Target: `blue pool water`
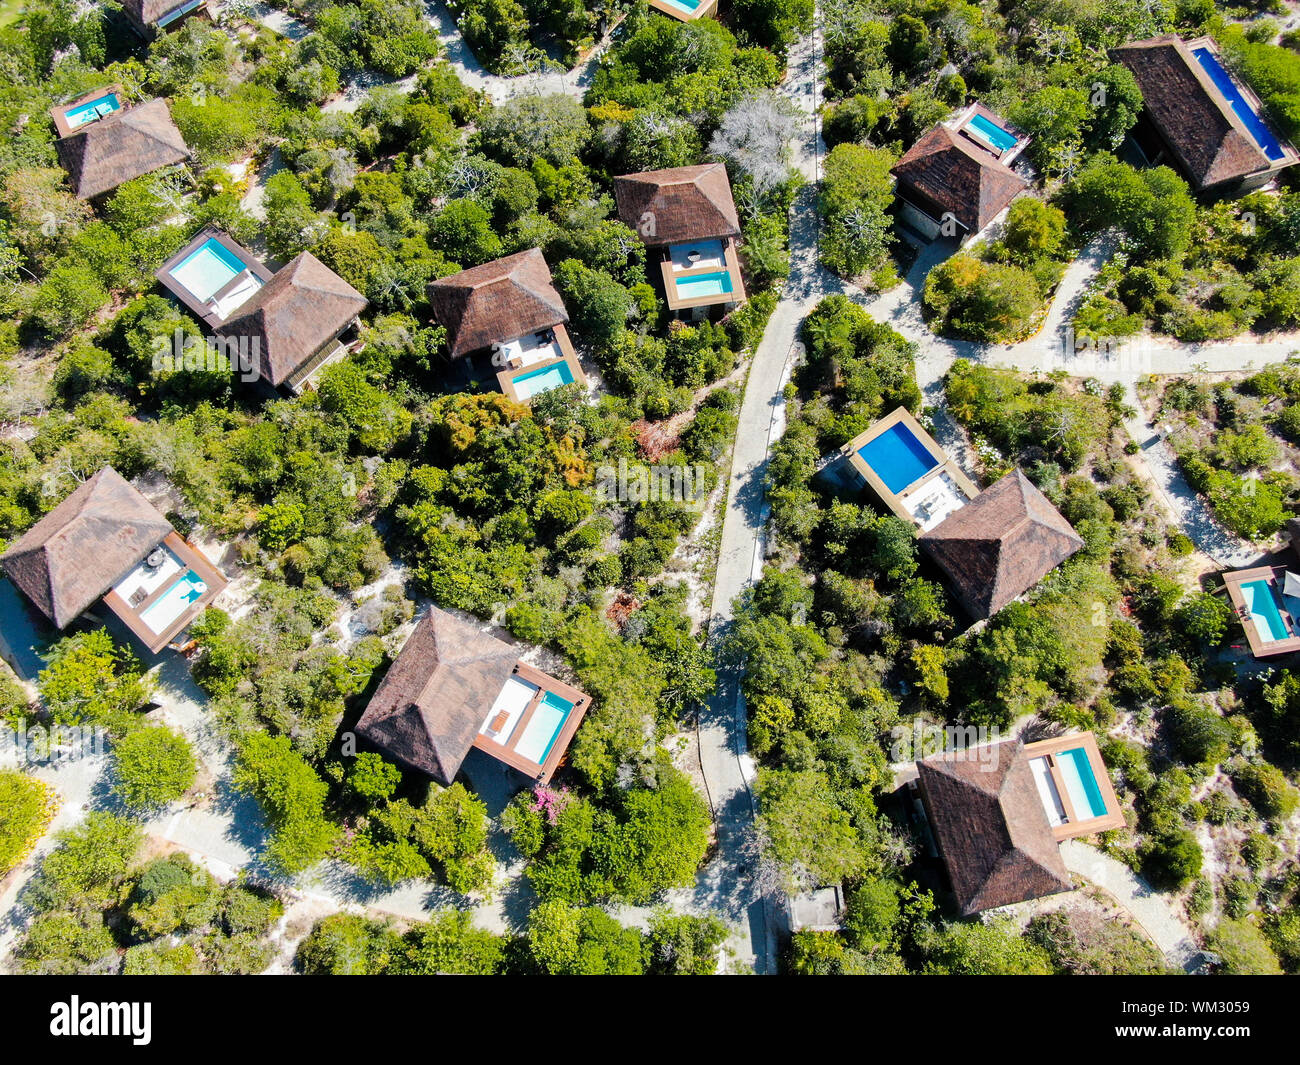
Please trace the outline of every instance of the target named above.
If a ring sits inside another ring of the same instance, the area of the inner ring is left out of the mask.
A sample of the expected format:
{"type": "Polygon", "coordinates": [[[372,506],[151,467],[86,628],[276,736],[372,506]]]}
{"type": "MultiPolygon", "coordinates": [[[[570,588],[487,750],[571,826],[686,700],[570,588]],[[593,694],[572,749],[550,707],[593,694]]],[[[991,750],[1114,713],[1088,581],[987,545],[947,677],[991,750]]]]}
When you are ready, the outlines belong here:
{"type": "Polygon", "coordinates": [[[1075,748],[1059,752],[1056,759],[1063,776],[1072,805],[1078,818],[1083,820],[1105,816],[1107,809],[1085,748],[1075,748]]]}
{"type": "Polygon", "coordinates": [[[677,295],[684,300],[733,292],[732,282],[728,271],[719,271],[676,281],[677,295]]]}
{"type": "Polygon", "coordinates": [[[180,4],[160,17],[157,21],[158,27],[164,27],[181,17],[185,14],[198,8],[203,0],[186,0],[186,2],[180,4]]]}
{"type": "Polygon", "coordinates": [[[681,10],[687,13],[692,13],[699,7],[703,0],[662,0],[669,6],[681,10]]]}
{"type": "Polygon", "coordinates": [[[575,704],[553,692],[547,691],[536,708],[521,737],[514,747],[516,753],[539,765],[544,764],[575,704]]]}
{"type": "Polygon", "coordinates": [[[991,144],[1000,153],[1007,151],[1017,144],[1017,138],[982,115],[976,113],[969,122],[968,126],[976,131],[978,135],[991,144]]]}
{"type": "Polygon", "coordinates": [[[939,462],[904,424],[896,423],[888,429],[865,444],[858,453],[871,469],[881,478],[888,490],[896,494],[908,487],[939,462]]]}
{"type": "Polygon", "coordinates": [[[1284,158],[1284,151],[1267,126],[1242,95],[1235,83],[1210,49],[1203,47],[1194,50],[1193,54],[1215,85],[1222,93],[1232,109],[1242,121],[1271,162],[1284,158]]]}
{"type": "Polygon", "coordinates": [[[155,633],[162,633],[177,619],[202,598],[207,591],[207,584],[192,570],[188,570],[168,588],[166,592],[140,615],[141,620],[155,633]]]}
{"type": "Polygon", "coordinates": [[[100,97],[82,104],[65,112],[65,117],[70,127],[74,129],[120,109],[120,102],[115,93],[110,92],[100,97]]]}
{"type": "Polygon", "coordinates": [[[246,268],[244,263],[214,238],[210,238],[171,271],[173,277],[200,301],[208,300],[246,268]]]}
{"type": "Polygon", "coordinates": [[[528,399],[542,392],[573,383],[575,378],[567,363],[561,362],[522,374],[512,379],[516,395],[521,399],[528,399]]]}
{"type": "Polygon", "coordinates": [[[1248,608],[1250,617],[1261,639],[1267,642],[1285,639],[1290,636],[1285,620],[1281,615],[1270,581],[1262,579],[1241,584],[1241,590],[1248,608]]]}

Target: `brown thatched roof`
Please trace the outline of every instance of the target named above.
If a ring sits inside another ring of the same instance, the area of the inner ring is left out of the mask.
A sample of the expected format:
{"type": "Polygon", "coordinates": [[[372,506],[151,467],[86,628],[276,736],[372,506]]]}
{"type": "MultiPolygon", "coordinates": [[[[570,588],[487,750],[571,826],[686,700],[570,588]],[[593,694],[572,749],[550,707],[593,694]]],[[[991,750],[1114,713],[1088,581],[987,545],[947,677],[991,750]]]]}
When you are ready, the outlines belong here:
{"type": "Polygon", "coordinates": [[[1080,549],[1084,543],[1072,527],[1019,469],[1015,469],[919,538],[922,546],[948,574],[964,607],[976,618],[987,618],[1030,588],[1049,571],[1080,549]]]}
{"type": "Polygon", "coordinates": [[[518,657],[517,649],[435,607],[417,626],[370,701],[356,728],[359,733],[396,759],[431,776],[450,786],[493,704],[511,674],[518,657]]]}
{"type": "Polygon", "coordinates": [[[553,286],[550,270],[540,249],[530,249],[430,282],[428,292],[435,318],[449,331],[452,357],[459,357],[499,342],[511,341],[536,331],[569,321],[562,299],[553,286]]]}
{"type": "Polygon", "coordinates": [[[108,115],[89,125],[84,130],[59,139],[55,145],[61,162],[68,174],[74,193],[78,198],[89,199],[110,191],[128,181],[167,166],[189,160],[190,153],[179,131],[172,121],[166,100],[155,98],[138,105],[108,115]]]}
{"type": "Polygon", "coordinates": [[[949,212],[971,233],[980,231],[1028,185],[1026,181],[992,156],[945,126],[939,125],[931,129],[912,146],[892,169],[903,192],[908,193],[936,217],[949,212]]]}
{"type": "Polygon", "coordinates": [[[1073,889],[1019,740],[945,754],[918,762],[919,781],[931,827],[963,915],[1073,889]]]}
{"type": "Polygon", "coordinates": [[[0,559],[0,565],[13,583],[61,630],[90,607],[173,531],[172,526],[147,500],[111,467],[104,468],[87,480],[15,542],[0,559]]]}
{"type": "Polygon", "coordinates": [[[1131,70],[1139,86],[1147,114],[1198,189],[1234,180],[1270,167],[1271,163],[1186,45],[1176,34],[1126,44],[1113,50],[1113,57],[1131,70]]]}
{"type": "Polygon", "coordinates": [[[645,243],[653,246],[672,244],[686,241],[739,236],[740,226],[725,166],[719,163],[646,172],[616,177],[614,183],[619,218],[638,233],[645,243]]]}
{"type": "Polygon", "coordinates": [[[368,305],[367,299],[309,252],[303,252],[279,271],[239,309],[234,316],[216,327],[218,336],[256,338],[259,344],[258,369],[261,377],[274,386],[279,386],[343,331],[368,305]]]}

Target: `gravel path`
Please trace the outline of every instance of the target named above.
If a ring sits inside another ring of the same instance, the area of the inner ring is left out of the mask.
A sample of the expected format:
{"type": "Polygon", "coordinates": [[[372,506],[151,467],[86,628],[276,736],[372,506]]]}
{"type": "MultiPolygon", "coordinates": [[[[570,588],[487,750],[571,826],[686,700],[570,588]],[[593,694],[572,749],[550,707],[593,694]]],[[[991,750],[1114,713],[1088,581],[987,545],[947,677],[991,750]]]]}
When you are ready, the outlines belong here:
{"type": "Polygon", "coordinates": [[[1137,922],[1165,955],[1167,964],[1176,969],[1190,969],[1198,958],[1199,950],[1184,921],[1171,904],[1168,897],[1154,890],[1122,863],[1079,840],[1062,841],[1060,851],[1068,869],[1109,893],[1137,922]]]}

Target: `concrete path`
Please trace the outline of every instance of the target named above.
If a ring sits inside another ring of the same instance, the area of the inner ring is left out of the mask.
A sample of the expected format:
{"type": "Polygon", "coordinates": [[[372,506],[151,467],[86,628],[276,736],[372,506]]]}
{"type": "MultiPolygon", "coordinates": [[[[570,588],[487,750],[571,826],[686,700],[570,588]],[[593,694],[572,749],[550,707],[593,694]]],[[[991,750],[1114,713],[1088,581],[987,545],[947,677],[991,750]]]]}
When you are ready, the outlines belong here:
{"type": "Polygon", "coordinates": [[[1168,965],[1177,969],[1190,969],[1200,951],[1186,924],[1171,904],[1168,897],[1152,889],[1127,866],[1077,839],[1062,842],[1059,847],[1067,869],[1106,891],[1131,915],[1164,954],[1168,965]]]}

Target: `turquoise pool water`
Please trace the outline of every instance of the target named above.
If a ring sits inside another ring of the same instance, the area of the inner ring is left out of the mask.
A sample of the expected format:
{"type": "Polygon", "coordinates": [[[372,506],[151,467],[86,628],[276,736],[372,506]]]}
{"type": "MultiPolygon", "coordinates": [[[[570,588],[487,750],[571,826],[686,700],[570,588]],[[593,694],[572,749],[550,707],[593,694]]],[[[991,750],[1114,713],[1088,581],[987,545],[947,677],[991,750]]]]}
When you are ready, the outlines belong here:
{"type": "Polygon", "coordinates": [[[1107,810],[1086,750],[1082,748],[1075,748],[1058,752],[1057,763],[1062,773],[1072,806],[1080,820],[1103,817],[1107,810]]]}
{"type": "Polygon", "coordinates": [[[522,374],[511,380],[517,396],[521,399],[528,399],[542,392],[573,383],[575,378],[567,363],[561,362],[522,374]]]}
{"type": "Polygon", "coordinates": [[[64,113],[69,126],[75,129],[79,127],[120,109],[120,102],[115,93],[110,92],[100,97],[82,104],[64,113]]]}
{"type": "Polygon", "coordinates": [[[196,9],[201,5],[202,0],[187,0],[166,13],[156,21],[159,27],[164,27],[187,13],[196,9]]]}
{"type": "Polygon", "coordinates": [[[704,0],[662,0],[666,5],[683,11],[687,13],[694,13],[704,0]]]}
{"type": "Polygon", "coordinates": [[[1261,639],[1268,642],[1286,639],[1291,635],[1281,614],[1269,580],[1263,579],[1242,584],[1241,589],[1249,611],[1249,615],[1261,639]]]}
{"type": "Polygon", "coordinates": [[[1264,122],[1243,96],[1235,83],[1210,49],[1202,47],[1194,50],[1193,55],[1225,98],[1270,161],[1276,161],[1284,157],[1284,150],[1264,122]]]}
{"type": "Polygon", "coordinates": [[[913,483],[929,470],[938,465],[938,461],[918,438],[901,422],[895,424],[860,448],[858,453],[867,464],[881,479],[890,491],[897,494],[913,483]]]}
{"type": "Polygon", "coordinates": [[[173,277],[200,301],[208,300],[246,268],[244,263],[215,238],[210,238],[170,271],[173,277]]]}
{"type": "Polygon", "coordinates": [[[676,287],[679,298],[688,299],[725,294],[733,291],[732,282],[728,271],[718,271],[677,281],[676,287]]]}
{"type": "Polygon", "coordinates": [[[522,736],[514,748],[515,752],[539,765],[543,765],[552,749],[566,720],[574,707],[574,703],[548,690],[540,701],[522,736]]]}
{"type": "Polygon", "coordinates": [[[192,570],[188,570],[168,588],[166,592],[140,615],[141,621],[155,633],[161,633],[197,602],[207,592],[207,584],[192,570]]]}
{"type": "Polygon", "coordinates": [[[971,118],[968,126],[974,129],[976,133],[991,144],[1000,153],[1004,152],[1015,146],[1017,138],[982,115],[977,114],[971,118]]]}

